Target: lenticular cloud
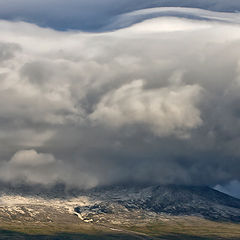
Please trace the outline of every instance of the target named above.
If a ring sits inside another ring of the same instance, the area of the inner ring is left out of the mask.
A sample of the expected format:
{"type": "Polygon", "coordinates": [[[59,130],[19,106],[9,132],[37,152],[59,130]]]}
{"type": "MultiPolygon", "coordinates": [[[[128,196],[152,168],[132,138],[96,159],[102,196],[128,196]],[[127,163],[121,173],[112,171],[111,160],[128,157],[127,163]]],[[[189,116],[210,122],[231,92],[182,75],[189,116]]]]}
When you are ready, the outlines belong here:
{"type": "Polygon", "coordinates": [[[90,187],[100,184],[108,184],[125,181],[163,183],[202,184],[214,185],[234,180],[240,180],[239,145],[240,124],[239,120],[240,60],[240,28],[237,21],[222,20],[218,13],[218,19],[204,20],[184,19],[177,16],[150,19],[113,32],[87,33],[70,31],[62,32],[23,22],[0,21],[0,119],[1,163],[0,179],[10,181],[21,179],[31,182],[49,184],[59,181],[83,187],[90,187]]]}

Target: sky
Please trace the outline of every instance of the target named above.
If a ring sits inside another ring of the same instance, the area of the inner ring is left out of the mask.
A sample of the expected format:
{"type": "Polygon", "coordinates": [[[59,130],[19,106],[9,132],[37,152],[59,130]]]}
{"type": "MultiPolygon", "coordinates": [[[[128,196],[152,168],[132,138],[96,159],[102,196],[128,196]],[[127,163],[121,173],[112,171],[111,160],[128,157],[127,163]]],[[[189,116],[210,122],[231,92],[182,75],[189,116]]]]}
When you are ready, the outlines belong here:
{"type": "Polygon", "coordinates": [[[240,0],[151,0],[147,1],[137,0],[120,1],[110,0],[41,0],[0,0],[0,181],[13,182],[39,183],[46,185],[62,182],[68,185],[84,188],[121,183],[138,183],[200,185],[207,185],[234,196],[240,197],[240,44],[240,0]]]}

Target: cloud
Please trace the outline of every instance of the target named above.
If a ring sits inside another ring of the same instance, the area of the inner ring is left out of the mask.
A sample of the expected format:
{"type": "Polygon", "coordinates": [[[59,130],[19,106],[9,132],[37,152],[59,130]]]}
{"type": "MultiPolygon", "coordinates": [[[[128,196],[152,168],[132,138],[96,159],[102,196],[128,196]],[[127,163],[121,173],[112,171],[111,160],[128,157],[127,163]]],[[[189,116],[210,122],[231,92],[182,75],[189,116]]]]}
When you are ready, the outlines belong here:
{"type": "Polygon", "coordinates": [[[2,65],[3,63],[3,62],[8,60],[14,57],[15,52],[19,50],[20,50],[20,48],[17,44],[5,43],[0,43],[0,61],[2,65]]]}
{"type": "Polygon", "coordinates": [[[11,158],[9,163],[12,165],[24,166],[26,167],[31,166],[29,167],[34,166],[47,165],[52,163],[56,161],[55,160],[54,157],[50,154],[46,154],[38,153],[34,150],[33,149],[31,150],[26,150],[18,151],[17,154],[16,152],[12,158],[11,158]]]}
{"type": "Polygon", "coordinates": [[[119,182],[142,182],[214,185],[240,180],[239,148],[240,132],[239,112],[240,68],[240,37],[239,24],[216,21],[191,20],[173,17],[162,17],[145,21],[120,30],[102,33],[86,33],[74,31],[63,32],[45,28],[23,22],[0,21],[0,94],[0,179],[10,181],[19,181],[24,178],[29,182],[49,184],[59,181],[82,187],[88,187],[119,182]]]}
{"type": "Polygon", "coordinates": [[[17,152],[12,156],[10,160],[2,163],[0,172],[1,180],[7,181],[15,183],[15,182],[19,183],[20,182],[30,184],[41,184],[50,185],[54,184],[58,182],[62,182],[70,184],[77,187],[86,188],[93,187],[97,185],[97,181],[94,177],[90,177],[79,169],[76,172],[73,167],[69,167],[66,162],[61,161],[56,159],[52,154],[46,153],[39,153],[33,149],[28,150],[21,150],[17,152]],[[77,177],[80,175],[82,177],[77,177]],[[82,180],[79,182],[77,181],[82,180]]]}
{"type": "Polygon", "coordinates": [[[15,153],[12,157],[9,162],[3,162],[2,166],[0,171],[2,180],[9,181],[23,181],[29,183],[41,183],[46,184],[57,181],[57,175],[54,170],[56,170],[58,164],[56,160],[52,154],[43,153],[39,153],[32,149],[30,150],[21,150],[15,153]]]}
{"type": "Polygon", "coordinates": [[[106,94],[99,102],[94,112],[90,115],[90,119],[98,122],[107,126],[111,126],[116,128],[126,125],[133,125],[142,124],[147,126],[154,135],[161,136],[176,135],[180,137],[183,137],[187,135],[187,130],[199,127],[201,125],[202,121],[200,117],[200,112],[194,105],[199,97],[201,89],[199,86],[195,85],[190,86],[165,88],[155,89],[143,89],[144,85],[142,80],[137,80],[130,83],[126,84],[115,90],[106,94]]]}

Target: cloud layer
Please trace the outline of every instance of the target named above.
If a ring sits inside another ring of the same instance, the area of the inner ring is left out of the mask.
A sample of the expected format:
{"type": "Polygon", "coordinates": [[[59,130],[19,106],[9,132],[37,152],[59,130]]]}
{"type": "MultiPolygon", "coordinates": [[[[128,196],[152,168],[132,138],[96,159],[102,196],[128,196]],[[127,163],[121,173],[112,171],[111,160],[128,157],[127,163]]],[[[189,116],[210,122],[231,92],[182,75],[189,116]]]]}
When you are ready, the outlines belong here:
{"type": "Polygon", "coordinates": [[[142,182],[214,185],[240,179],[239,145],[240,141],[239,103],[240,79],[240,28],[238,23],[228,23],[217,21],[190,20],[173,17],[162,17],[148,20],[117,31],[102,33],[63,32],[39,27],[33,24],[18,22],[0,21],[0,144],[0,179],[10,181],[22,180],[37,183],[49,184],[59,181],[82,187],[90,187],[100,184],[109,184],[119,182],[142,182]]]}
{"type": "MultiPolygon", "coordinates": [[[[49,27],[60,30],[76,29],[86,31],[101,31],[109,28],[109,26],[117,19],[123,20],[122,14],[130,13],[134,11],[145,9],[161,7],[174,7],[197,8],[214,11],[227,12],[233,12],[240,11],[240,5],[239,0],[159,0],[122,0],[120,1],[112,0],[42,0],[0,0],[0,19],[19,21],[20,20],[37,24],[44,27],[49,27]]],[[[190,8],[185,14],[175,10],[165,11],[164,10],[159,14],[166,16],[172,15],[176,16],[200,18],[203,17],[200,15],[196,16],[190,8]]],[[[148,12],[148,16],[139,16],[133,20],[139,22],[142,18],[147,19],[158,15],[155,10],[152,14],[148,12]]],[[[126,15],[123,19],[133,21],[132,17],[126,19],[126,15]]],[[[126,23],[124,20],[124,26],[126,23]]]]}

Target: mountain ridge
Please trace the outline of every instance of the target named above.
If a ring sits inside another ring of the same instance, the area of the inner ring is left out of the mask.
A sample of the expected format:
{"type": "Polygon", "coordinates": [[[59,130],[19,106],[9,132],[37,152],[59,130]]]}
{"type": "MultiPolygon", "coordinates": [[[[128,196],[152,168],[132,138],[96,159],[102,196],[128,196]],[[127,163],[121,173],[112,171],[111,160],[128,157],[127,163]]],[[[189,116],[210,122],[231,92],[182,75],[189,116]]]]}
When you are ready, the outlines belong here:
{"type": "Polygon", "coordinates": [[[98,187],[86,190],[82,190],[75,188],[69,188],[62,184],[58,184],[49,188],[39,185],[28,186],[23,184],[12,186],[1,184],[0,193],[0,201],[2,209],[10,204],[20,206],[27,209],[25,205],[30,206],[38,205],[52,207],[58,206],[60,212],[65,210],[70,214],[75,215],[83,221],[88,222],[101,222],[115,221],[119,219],[138,217],[147,220],[163,215],[170,217],[179,216],[196,216],[215,221],[221,221],[240,222],[240,199],[235,198],[206,186],[161,185],[129,185],[125,184],[112,186],[98,187]],[[50,205],[45,203],[50,201],[50,205]],[[24,204],[29,201],[29,204],[24,204]]]}

